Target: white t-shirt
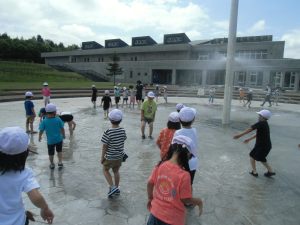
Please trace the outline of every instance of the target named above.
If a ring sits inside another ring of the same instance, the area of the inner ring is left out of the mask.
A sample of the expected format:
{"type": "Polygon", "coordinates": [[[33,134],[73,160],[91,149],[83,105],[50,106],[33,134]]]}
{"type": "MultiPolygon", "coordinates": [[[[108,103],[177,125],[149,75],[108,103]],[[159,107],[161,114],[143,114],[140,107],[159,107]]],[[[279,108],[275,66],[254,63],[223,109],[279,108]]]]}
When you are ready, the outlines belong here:
{"type": "Polygon", "coordinates": [[[25,214],[25,210],[22,199],[22,192],[28,193],[32,190],[40,187],[38,183],[34,177],[32,169],[26,168],[21,172],[17,172],[11,171],[6,173],[2,175],[0,173],[0,225],[24,225],[26,219],[25,214]]]}
{"type": "Polygon", "coordinates": [[[198,159],[197,157],[198,147],[197,132],[195,128],[181,128],[181,129],[176,131],[174,135],[174,137],[180,135],[186,136],[190,138],[192,141],[193,145],[191,148],[192,153],[194,156],[189,161],[189,163],[190,171],[197,170],[198,166],[198,159]]]}

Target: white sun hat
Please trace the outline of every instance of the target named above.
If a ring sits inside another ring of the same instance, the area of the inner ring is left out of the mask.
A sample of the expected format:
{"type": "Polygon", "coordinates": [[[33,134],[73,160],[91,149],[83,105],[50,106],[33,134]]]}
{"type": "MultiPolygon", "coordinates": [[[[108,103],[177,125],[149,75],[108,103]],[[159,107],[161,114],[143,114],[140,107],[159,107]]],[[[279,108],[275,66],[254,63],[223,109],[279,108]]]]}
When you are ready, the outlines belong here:
{"type": "Polygon", "coordinates": [[[179,113],[179,117],[182,122],[189,122],[193,121],[194,117],[195,119],[196,114],[196,110],[193,108],[187,107],[185,107],[181,109],[179,113]]]}
{"type": "Polygon", "coordinates": [[[121,110],[117,109],[113,109],[108,115],[109,119],[112,121],[118,121],[122,120],[123,114],[121,110]]]}
{"type": "Polygon", "coordinates": [[[152,98],[156,97],[155,96],[153,92],[151,91],[149,91],[147,95],[147,97],[152,98]]]}
{"type": "Polygon", "coordinates": [[[175,122],[173,123],[180,122],[179,117],[179,113],[177,112],[171,112],[168,117],[168,121],[175,122]]]}
{"type": "Polygon", "coordinates": [[[4,153],[8,155],[16,155],[22,153],[27,150],[29,142],[29,137],[23,129],[19,127],[5,127],[7,128],[3,128],[0,132],[0,152],[4,153]]]}
{"type": "Polygon", "coordinates": [[[271,115],[272,115],[270,111],[268,110],[262,110],[256,113],[258,114],[265,118],[266,119],[270,119],[271,115]]]}
{"type": "Polygon", "coordinates": [[[56,106],[52,103],[48,103],[50,104],[47,104],[45,108],[46,112],[51,113],[52,112],[56,112],[57,110],[56,106]]]}

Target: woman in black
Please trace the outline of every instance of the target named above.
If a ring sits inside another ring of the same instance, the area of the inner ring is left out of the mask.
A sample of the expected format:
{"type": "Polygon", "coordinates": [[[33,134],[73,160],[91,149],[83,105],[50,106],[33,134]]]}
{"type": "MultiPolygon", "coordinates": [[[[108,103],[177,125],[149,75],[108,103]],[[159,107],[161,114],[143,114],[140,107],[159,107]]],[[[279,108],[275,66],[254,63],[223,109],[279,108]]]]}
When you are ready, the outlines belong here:
{"type": "Polygon", "coordinates": [[[272,147],[270,136],[269,126],[267,121],[271,116],[271,112],[268,110],[261,110],[260,112],[256,112],[259,114],[259,121],[243,132],[239,134],[234,136],[234,139],[237,139],[253,131],[254,130],[256,130],[256,134],[248,139],[244,140],[244,143],[247,143],[252,140],[256,138],[256,142],[254,147],[250,153],[250,161],[252,168],[252,172],[251,170],[250,174],[255,177],[258,177],[258,173],[256,171],[256,161],[260,161],[267,169],[268,171],[264,174],[266,177],[270,177],[275,175],[275,174],[270,166],[267,162],[266,158],[270,151],[272,147]]]}

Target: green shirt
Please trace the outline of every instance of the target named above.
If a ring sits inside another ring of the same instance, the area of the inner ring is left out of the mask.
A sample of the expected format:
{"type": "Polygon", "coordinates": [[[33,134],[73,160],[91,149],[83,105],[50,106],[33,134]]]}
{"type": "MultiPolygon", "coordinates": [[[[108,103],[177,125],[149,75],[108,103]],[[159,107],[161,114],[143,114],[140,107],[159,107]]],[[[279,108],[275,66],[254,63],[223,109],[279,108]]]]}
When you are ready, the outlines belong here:
{"type": "Polygon", "coordinates": [[[151,100],[153,101],[146,100],[142,105],[142,109],[140,109],[144,111],[144,117],[150,119],[154,119],[155,114],[157,109],[157,105],[156,105],[155,101],[151,100]]]}

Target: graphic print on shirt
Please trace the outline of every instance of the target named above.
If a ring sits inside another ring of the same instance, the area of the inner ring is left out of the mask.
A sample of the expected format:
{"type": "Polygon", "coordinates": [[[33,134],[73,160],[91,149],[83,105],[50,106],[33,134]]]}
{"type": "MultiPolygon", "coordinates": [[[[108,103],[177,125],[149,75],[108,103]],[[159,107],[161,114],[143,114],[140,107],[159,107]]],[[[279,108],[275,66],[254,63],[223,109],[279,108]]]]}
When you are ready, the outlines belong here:
{"type": "Polygon", "coordinates": [[[157,180],[158,188],[157,187],[156,192],[157,198],[158,198],[165,201],[173,201],[176,196],[177,193],[176,192],[175,186],[171,178],[165,175],[160,175],[157,180]]]}

